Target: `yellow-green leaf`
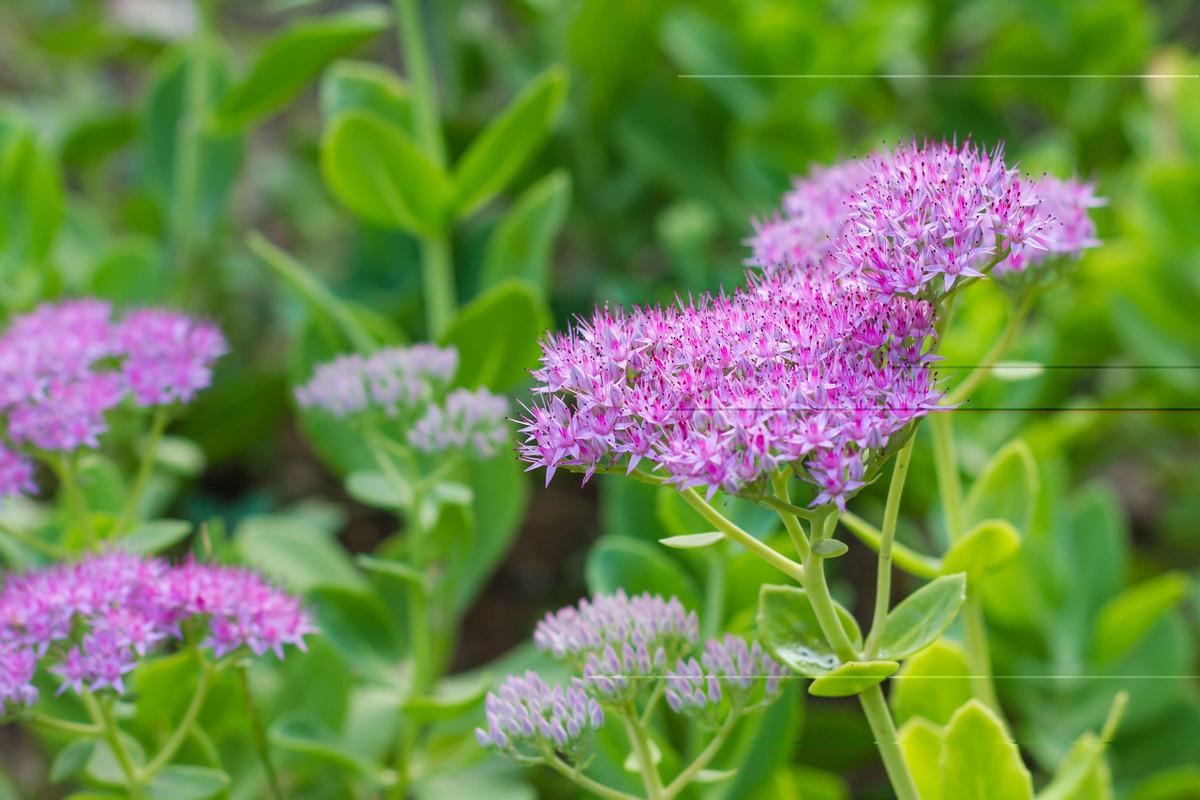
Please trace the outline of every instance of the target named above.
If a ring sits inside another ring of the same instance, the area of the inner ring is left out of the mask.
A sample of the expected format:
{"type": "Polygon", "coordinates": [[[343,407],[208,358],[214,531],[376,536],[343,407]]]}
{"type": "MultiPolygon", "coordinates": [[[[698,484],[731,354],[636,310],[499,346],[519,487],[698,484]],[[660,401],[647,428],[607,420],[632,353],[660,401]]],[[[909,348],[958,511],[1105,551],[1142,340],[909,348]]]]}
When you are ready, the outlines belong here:
{"type": "Polygon", "coordinates": [[[1033,800],[1031,773],[1022,762],[1018,748],[1011,738],[1005,725],[996,714],[977,700],[972,700],[955,712],[944,732],[940,765],[943,798],[957,800],[1033,800]]]}
{"type": "Polygon", "coordinates": [[[943,733],[941,728],[925,719],[918,717],[910,720],[901,727],[898,735],[899,745],[905,761],[914,780],[921,800],[942,800],[942,778],[941,771],[942,739],[943,733]]]}
{"type": "Polygon", "coordinates": [[[878,684],[896,672],[900,665],[895,661],[885,660],[883,661],[855,661],[845,662],[832,671],[813,680],[809,687],[809,693],[815,696],[828,697],[838,697],[856,695],[878,684]]]}
{"type": "Polygon", "coordinates": [[[1113,662],[1132,649],[1153,625],[1185,597],[1190,587],[1188,575],[1180,571],[1171,571],[1136,585],[1110,601],[1101,610],[1093,633],[1092,657],[1103,664],[1113,662]]]}
{"type": "Polygon", "coordinates": [[[1019,551],[1021,544],[1021,535],[1009,521],[1000,519],[989,519],[978,523],[959,539],[953,542],[943,561],[942,574],[966,573],[976,575],[1006,561],[1019,551]]]}
{"type": "Polygon", "coordinates": [[[943,637],[905,661],[891,683],[890,700],[898,725],[919,716],[940,725],[946,724],[957,709],[971,699],[970,671],[965,652],[958,644],[943,637]]]}

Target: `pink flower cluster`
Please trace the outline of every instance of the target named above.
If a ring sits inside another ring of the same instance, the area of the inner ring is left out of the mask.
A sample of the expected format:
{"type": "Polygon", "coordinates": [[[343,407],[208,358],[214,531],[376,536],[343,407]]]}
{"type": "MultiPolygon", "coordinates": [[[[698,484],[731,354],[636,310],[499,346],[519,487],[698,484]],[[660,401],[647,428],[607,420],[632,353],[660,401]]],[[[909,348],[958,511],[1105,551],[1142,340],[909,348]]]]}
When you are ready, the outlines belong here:
{"type": "Polygon", "coordinates": [[[601,310],[569,332],[547,337],[534,391],[540,397],[523,421],[521,456],[533,466],[547,468],[547,482],[559,466],[586,472],[621,467],[631,471],[645,460],[672,485],[735,493],[762,481],[781,468],[790,467],[819,488],[818,503],[841,502],[861,486],[869,452],[885,447],[891,436],[928,411],[940,400],[921,346],[933,332],[932,306],[924,301],[900,297],[882,299],[865,287],[796,271],[751,277],[748,286],[731,295],[707,296],[669,308],[636,308],[629,312],[601,310]]]}
{"type": "Polygon", "coordinates": [[[476,390],[456,389],[444,394],[457,369],[458,350],[421,343],[410,347],[389,347],[365,356],[356,354],[344,355],[316,366],[309,381],[295,390],[296,401],[304,408],[319,408],[340,419],[376,414],[386,421],[399,423],[410,445],[421,452],[433,454],[457,451],[489,458],[509,439],[505,419],[509,406],[505,399],[482,388],[476,390]]]}
{"type": "Polygon", "coordinates": [[[1048,177],[1032,180],[1005,164],[1002,147],[988,151],[968,141],[960,145],[949,142],[906,146],[828,168],[817,168],[783,198],[783,214],[756,226],[750,263],[768,271],[801,268],[861,279],[882,295],[904,294],[935,299],[961,279],[980,277],[990,265],[997,274],[1022,271],[1052,255],[1073,254],[1096,243],[1094,225],[1087,210],[1101,204],[1091,184],[1048,177]]]}
{"type": "Polygon", "coordinates": [[[61,678],[60,692],[109,689],[124,693],[124,676],[137,666],[138,661],[165,640],[182,638],[185,627],[206,622],[207,636],[202,643],[215,659],[243,647],[258,656],[270,650],[282,658],[287,644],[304,649],[304,637],[315,630],[300,601],[269,584],[256,571],[190,562],[179,565],[116,552],[9,577],[0,593],[0,707],[36,703],[37,690],[32,681],[39,664],[61,678]]]}
{"type": "MultiPolygon", "coordinates": [[[[98,447],[100,437],[107,429],[106,413],[130,396],[135,405],[143,407],[186,403],[211,382],[212,365],[228,348],[217,327],[167,310],[141,309],[114,321],[110,304],[96,299],[82,299],[55,304],[46,304],[25,315],[15,316],[0,338],[0,413],[4,414],[9,441],[45,451],[68,452],[83,447],[98,447]]],[[[0,497],[29,492],[28,460],[0,447],[0,497]]]]}

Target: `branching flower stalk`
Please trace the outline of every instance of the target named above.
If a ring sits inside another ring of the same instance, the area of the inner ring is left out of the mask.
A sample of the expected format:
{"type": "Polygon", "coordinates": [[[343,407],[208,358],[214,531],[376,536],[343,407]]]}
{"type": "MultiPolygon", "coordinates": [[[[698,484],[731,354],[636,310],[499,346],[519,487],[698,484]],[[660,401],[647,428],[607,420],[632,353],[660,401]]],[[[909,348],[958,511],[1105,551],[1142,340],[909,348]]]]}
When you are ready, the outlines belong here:
{"type": "Polygon", "coordinates": [[[549,686],[534,672],[511,676],[485,698],[487,725],[475,731],[480,744],[524,764],[545,764],[593,794],[615,800],[674,800],[720,752],[738,721],[766,707],[778,697],[784,669],[755,642],[750,644],[732,635],[708,639],[694,656],[700,637],[699,619],[676,599],[647,594],[630,597],[621,592],[596,597],[547,615],[534,631],[534,642],[540,650],[571,665],[576,674],[566,686],[549,686]],[[653,741],[653,709],[662,697],[672,712],[689,718],[695,727],[709,734],[703,749],[667,783],[660,773],[653,741]],[[601,783],[585,774],[597,734],[608,714],[621,720],[630,752],[630,761],[639,775],[645,794],[636,796],[601,783]]]}
{"type": "Polygon", "coordinates": [[[411,765],[422,731],[420,723],[403,710],[407,704],[431,693],[444,671],[453,636],[440,545],[431,539],[450,480],[468,458],[492,458],[508,441],[507,400],[484,390],[449,389],[458,365],[457,350],[427,344],[379,349],[366,354],[347,354],[316,366],[310,379],[295,392],[299,404],[350,423],[362,437],[390,494],[387,506],[403,518],[404,561],[387,562],[392,574],[405,574],[409,669],[403,696],[393,759],[395,778],[390,787],[391,796],[403,799],[412,783],[411,765]]]}
{"type": "MultiPolygon", "coordinates": [[[[894,542],[903,488],[918,422],[934,410],[935,452],[948,529],[954,538],[963,534],[961,499],[945,404],[963,401],[1013,340],[1037,285],[1053,272],[1050,257],[1075,254],[1095,241],[1088,210],[1099,203],[1088,184],[1045,177],[1032,181],[1005,164],[1001,148],[987,151],[970,142],[912,145],[815,172],[784,198],[783,214],[756,226],[746,285],[729,295],[692,297],[672,308],[602,309],[567,333],[546,339],[533,402],[524,421],[523,459],[546,470],[548,482],[558,467],[585,474],[625,472],[639,480],[675,488],[710,525],[799,584],[837,665],[877,659],[889,614],[892,561],[933,579],[942,565],[894,542]],[[829,540],[848,501],[893,458],[897,457],[881,530],[847,512],[847,526],[880,553],[872,628],[861,648],[846,632],[825,580],[824,560],[845,550],[829,540]],[[979,369],[946,398],[931,367],[948,326],[953,299],[970,284],[985,279],[997,281],[1022,299],[1007,329],[979,369]],[[801,560],[793,561],[726,518],[710,502],[718,492],[757,502],[776,510],[801,560]],[[792,503],[788,484],[793,475],[810,488],[808,507],[792,503]]],[[[906,800],[918,797],[881,689],[878,681],[861,683],[858,693],[897,797],[906,800]]],[[[981,694],[994,706],[981,610],[974,591],[965,618],[981,694]]],[[[806,676],[819,667],[791,665],[806,676]]]]}

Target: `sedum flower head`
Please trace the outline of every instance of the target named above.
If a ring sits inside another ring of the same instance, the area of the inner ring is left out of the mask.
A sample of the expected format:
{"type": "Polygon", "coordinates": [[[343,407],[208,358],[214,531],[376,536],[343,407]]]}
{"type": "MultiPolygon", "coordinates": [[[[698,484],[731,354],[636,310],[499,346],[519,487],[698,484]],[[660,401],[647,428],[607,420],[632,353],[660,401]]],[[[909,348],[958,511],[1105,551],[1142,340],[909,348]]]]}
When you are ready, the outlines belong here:
{"type": "MultiPolygon", "coordinates": [[[[569,606],[549,614],[538,623],[533,638],[539,650],[580,665],[587,664],[590,656],[600,656],[596,672],[611,650],[614,659],[624,655],[627,646],[633,655],[624,664],[631,667],[641,661],[638,653],[645,652],[650,666],[660,663],[659,650],[667,662],[691,648],[699,639],[699,621],[695,612],[686,610],[677,598],[644,593],[630,597],[621,589],[614,594],[582,599],[577,606],[569,606]]],[[[609,674],[628,674],[613,668],[609,674]]]]}
{"type": "Polygon", "coordinates": [[[785,674],[784,669],[755,642],[748,646],[744,640],[731,634],[727,634],[722,638],[707,641],[700,659],[681,659],[666,677],[666,700],[674,711],[688,716],[709,727],[719,727],[731,713],[738,713],[750,707],[769,702],[780,693],[780,680],[785,674]]]}
{"type": "Polygon", "coordinates": [[[7,578],[0,596],[0,703],[28,705],[36,700],[37,692],[31,681],[30,659],[61,678],[60,691],[111,688],[120,693],[124,691],[124,677],[140,660],[166,641],[182,639],[184,626],[205,624],[208,634],[202,645],[216,658],[243,647],[256,654],[272,651],[282,658],[285,644],[304,648],[304,636],[314,631],[310,618],[297,599],[270,585],[256,572],[229,567],[189,563],[173,566],[165,561],[112,552],[7,578]]]}
{"type": "Polygon", "coordinates": [[[1023,270],[1056,255],[1073,254],[1095,244],[1095,230],[1087,211],[1099,203],[1090,184],[1047,177],[1033,181],[1005,163],[1002,146],[989,151],[968,140],[960,145],[953,142],[911,144],[832,167],[818,167],[783,197],[783,214],[756,226],[750,262],[769,271],[799,268],[859,278],[880,294],[937,297],[965,278],[979,278],[990,264],[997,275],[1023,270]]]}
{"type": "MultiPolygon", "coordinates": [[[[216,327],[170,311],[154,309],[138,310],[114,321],[111,305],[91,298],[42,305],[30,313],[14,317],[0,338],[0,413],[5,417],[7,438],[14,444],[52,452],[70,452],[82,447],[95,448],[108,428],[107,413],[129,398],[139,407],[186,403],[211,382],[213,362],[228,350],[224,339],[216,327]]],[[[11,479],[10,467],[21,462],[0,458],[0,496],[34,492],[33,482],[11,479]]]]}
{"type": "Polygon", "coordinates": [[[497,750],[518,758],[529,759],[541,758],[549,752],[559,754],[575,765],[582,762],[604,720],[603,709],[575,682],[568,687],[547,685],[536,673],[530,671],[522,675],[509,676],[496,691],[490,692],[485,699],[486,728],[476,728],[475,735],[481,746],[497,750]]]}
{"type": "Polygon", "coordinates": [[[197,392],[211,384],[213,363],[227,352],[227,342],[215,326],[172,311],[157,309],[144,309],[128,315],[116,325],[116,338],[121,352],[126,354],[120,369],[135,403],[141,406],[155,406],[190,402],[197,392]]]}
{"type": "Polygon", "coordinates": [[[385,348],[369,355],[343,355],[317,366],[309,381],[296,389],[297,402],[304,408],[318,408],[341,419],[377,415],[404,425],[409,443],[419,451],[430,454],[457,451],[485,458],[495,455],[507,440],[507,400],[484,389],[458,389],[445,393],[459,363],[456,349],[424,345],[385,348]]]}
{"type": "Polygon", "coordinates": [[[673,485],[734,493],[763,482],[779,468],[790,467],[819,488],[818,502],[841,502],[861,486],[868,454],[886,446],[890,437],[933,408],[940,397],[921,349],[933,330],[932,306],[926,301],[900,297],[882,298],[861,283],[784,271],[751,278],[748,286],[731,295],[706,296],[669,308],[636,308],[629,312],[602,309],[570,331],[547,337],[534,391],[539,397],[523,420],[521,456],[534,467],[546,467],[548,481],[558,467],[577,469],[589,476],[595,469],[634,468],[646,461],[673,485]]]}

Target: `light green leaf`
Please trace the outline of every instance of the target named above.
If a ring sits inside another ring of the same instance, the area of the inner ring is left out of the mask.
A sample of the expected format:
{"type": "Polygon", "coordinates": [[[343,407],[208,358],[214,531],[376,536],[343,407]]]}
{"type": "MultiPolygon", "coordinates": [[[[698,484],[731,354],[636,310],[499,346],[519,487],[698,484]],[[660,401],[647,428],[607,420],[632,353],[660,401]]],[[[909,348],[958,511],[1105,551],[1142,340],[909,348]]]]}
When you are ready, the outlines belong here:
{"type": "Polygon", "coordinates": [[[333,60],[356,48],[389,25],[388,15],[381,8],[366,7],[343,13],[319,18],[301,18],[265,45],[246,77],[231,88],[216,109],[216,125],[226,131],[243,128],[262,120],[284,107],[333,60]]]}
{"type": "Polygon", "coordinates": [[[355,559],[356,563],[364,569],[373,573],[398,579],[410,584],[422,587],[426,587],[427,582],[425,576],[418,570],[404,563],[397,561],[364,554],[359,554],[355,559]]]}
{"type": "Polygon", "coordinates": [[[428,159],[405,130],[369,111],[351,110],[338,115],[328,127],[321,142],[321,169],[326,182],[336,197],[353,212],[368,222],[387,228],[398,228],[421,233],[438,233],[444,228],[446,203],[450,195],[450,185],[444,173],[428,159]]]}
{"type": "Polygon", "coordinates": [[[599,538],[589,553],[585,568],[585,574],[589,591],[594,594],[611,593],[621,588],[632,595],[646,591],[667,597],[676,596],[685,607],[698,610],[702,607],[700,594],[693,579],[678,563],[652,544],[625,536],[610,535],[599,538]]]}
{"type": "Polygon", "coordinates": [[[195,477],[203,472],[206,462],[204,451],[199,445],[189,439],[176,436],[162,436],[155,454],[155,464],[182,477],[195,477]]]}
{"type": "Polygon", "coordinates": [[[121,305],[149,305],[159,301],[164,294],[168,276],[166,255],[163,248],[152,239],[137,236],[120,239],[100,255],[93,268],[89,285],[91,293],[121,305]]]}
{"type": "Polygon", "coordinates": [[[1021,760],[1019,751],[1001,720],[989,709],[977,700],[972,700],[955,712],[944,732],[942,756],[940,762],[944,797],[956,800],[1033,800],[1033,791],[1030,773],[1021,760]]]}
{"type": "Polygon", "coordinates": [[[845,554],[848,550],[848,546],[839,540],[835,539],[825,539],[813,545],[812,550],[813,553],[823,558],[836,558],[845,554]]]}
{"type": "Polygon", "coordinates": [[[344,550],[311,521],[297,514],[271,514],[248,517],[239,524],[235,533],[235,549],[244,562],[283,582],[292,591],[304,593],[318,586],[340,586],[348,588],[361,588],[365,581],[354,568],[344,550]]]}
{"type": "Polygon", "coordinates": [[[410,698],[401,705],[405,713],[415,720],[429,722],[456,719],[462,717],[481,704],[489,688],[490,682],[485,676],[481,677],[469,675],[462,677],[452,677],[444,679],[437,686],[433,694],[410,698]]]}
{"type": "MultiPolygon", "coordinates": [[[[96,744],[86,766],[86,774],[92,781],[107,786],[126,786],[125,775],[108,741],[100,740],[96,744]]],[[[128,734],[122,731],[118,735],[131,762],[137,767],[144,765],[146,760],[144,749],[138,741],[128,734]]]]}
{"type": "Polygon", "coordinates": [[[1085,732],[1072,746],[1056,770],[1052,780],[1037,796],[1037,800],[1112,800],[1113,792],[1111,772],[1104,757],[1105,744],[1090,732],[1085,732]]]}
{"type": "Polygon", "coordinates": [[[375,592],[352,589],[339,586],[324,586],[313,589],[308,595],[315,613],[316,625],[321,635],[339,651],[353,668],[363,670],[373,677],[388,678],[394,671],[394,664],[402,655],[397,629],[391,613],[386,605],[375,592]]]}
{"type": "Polygon", "coordinates": [[[564,170],[557,170],[524,191],[506,213],[490,236],[485,252],[480,285],[485,289],[495,285],[506,278],[521,278],[543,288],[549,285],[550,258],[554,242],[566,218],[571,198],[571,178],[564,170]]]}
{"type": "Polygon", "coordinates": [[[1165,770],[1142,781],[1137,785],[1132,794],[1132,800],[1194,800],[1200,796],[1200,766],[1187,765],[1165,770]]]}
{"type": "Polygon", "coordinates": [[[64,200],[61,171],[55,158],[40,145],[34,131],[13,127],[6,131],[0,129],[0,252],[3,256],[0,266],[10,265],[15,268],[40,266],[50,251],[63,216],[64,200]]]}
{"type": "Polygon", "coordinates": [[[940,727],[923,718],[917,717],[910,720],[901,727],[898,736],[900,748],[918,791],[921,800],[943,800],[941,764],[943,744],[943,732],[940,727]]]}
{"type": "Polygon", "coordinates": [[[1171,571],[1134,586],[1108,602],[1101,610],[1094,629],[1091,652],[1094,659],[1101,663],[1111,663],[1129,652],[1155,623],[1186,596],[1191,583],[1185,572],[1171,571]]]}
{"type": "Polygon", "coordinates": [[[439,502],[462,506],[470,506],[474,498],[474,493],[470,486],[456,481],[441,481],[433,487],[432,494],[439,502]]]}
{"type": "Polygon", "coordinates": [[[959,645],[951,640],[942,638],[904,661],[902,668],[892,680],[890,696],[892,708],[898,725],[919,716],[940,725],[946,724],[957,709],[971,699],[970,671],[965,653],[959,645]]]}
{"type": "MultiPolygon", "coordinates": [[[[799,674],[809,677],[817,677],[830,673],[841,663],[823,634],[806,592],[801,588],[782,585],[764,585],[760,592],[756,622],[761,641],[781,661],[799,674]]],[[[862,643],[862,637],[856,621],[848,611],[838,605],[837,610],[845,630],[857,649],[862,643]]]]}
{"type": "Polygon", "coordinates": [[[147,555],[160,553],[186,538],[192,532],[192,523],[182,520],[161,519],[146,521],[136,526],[130,533],[119,540],[117,547],[131,553],[147,555]]]}
{"type": "Polygon", "coordinates": [[[377,768],[344,748],[320,721],[303,711],[291,711],[274,723],[269,732],[269,739],[272,746],[309,758],[315,758],[364,777],[375,777],[378,772],[377,768]]]}
{"type": "Polygon", "coordinates": [[[813,680],[808,690],[811,695],[823,697],[839,697],[856,695],[880,683],[896,672],[900,665],[897,661],[883,660],[881,661],[852,661],[843,663],[832,671],[813,680]]]}
{"type": "Polygon", "coordinates": [[[879,654],[880,658],[897,660],[904,659],[930,645],[944,632],[965,600],[966,586],[966,577],[961,574],[942,576],[935,579],[912,594],[894,608],[888,615],[881,635],[879,654]]]}
{"type": "Polygon", "coordinates": [[[350,304],[334,295],[310,270],[260,234],[254,232],[247,237],[247,246],[285,282],[305,304],[315,326],[319,326],[326,335],[325,346],[331,345],[330,339],[337,339],[339,334],[347,344],[361,352],[374,350],[378,340],[368,322],[367,316],[350,304]]]}
{"type": "Polygon", "coordinates": [[[147,793],[151,800],[207,800],[221,794],[230,784],[229,774],[217,769],[187,765],[167,765],[155,776],[147,788],[147,793]]]}
{"type": "Polygon", "coordinates": [[[97,739],[87,738],[81,738],[73,741],[61,750],[55,757],[50,768],[50,780],[54,783],[61,783],[77,775],[86,765],[90,759],[97,743],[97,739]]]}
{"type": "Polygon", "coordinates": [[[535,365],[540,355],[539,338],[550,325],[550,313],[541,292],[527,282],[511,279],[499,283],[464,307],[443,338],[442,344],[453,346],[459,351],[460,362],[455,384],[471,388],[483,386],[498,392],[508,391],[527,378],[527,370],[535,365]]]}
{"type": "Polygon", "coordinates": [[[659,539],[659,543],[667,547],[675,549],[696,549],[710,546],[719,542],[724,538],[724,534],[718,531],[707,532],[672,536],[659,539]]]}
{"type": "Polygon", "coordinates": [[[709,784],[722,782],[730,779],[734,777],[738,774],[738,768],[721,770],[715,769],[706,769],[698,771],[691,782],[698,784],[709,784]]]}
{"type": "Polygon", "coordinates": [[[342,60],[335,63],[326,71],[320,86],[320,106],[326,121],[330,121],[342,112],[359,108],[371,112],[411,133],[411,98],[407,83],[395,72],[381,65],[372,62],[349,60],[342,60]]]}
{"type": "Polygon", "coordinates": [[[1001,448],[983,469],[968,493],[964,508],[966,526],[973,526],[986,520],[1006,520],[1019,530],[1027,530],[1032,516],[1039,483],[1036,461],[1030,448],[1022,439],[1016,439],[1001,448]]]}
{"type": "Polygon", "coordinates": [[[408,484],[398,485],[379,471],[360,471],[351,472],[344,484],[344,488],[350,497],[369,507],[390,510],[407,509],[413,501],[412,491],[408,484]]]}
{"type": "Polygon", "coordinates": [[[1020,533],[1006,520],[993,519],[979,522],[960,538],[953,542],[943,560],[942,573],[948,575],[958,573],[979,574],[1010,559],[1021,547],[1020,533]]]}
{"type": "Polygon", "coordinates": [[[502,190],[524,164],[542,145],[549,135],[561,111],[566,96],[567,74],[561,67],[554,66],[541,73],[514,99],[512,103],[477,136],[455,166],[453,210],[455,216],[464,216],[502,190]]]}
{"type": "Polygon", "coordinates": [[[209,110],[222,95],[227,84],[227,69],[223,54],[209,47],[194,51],[170,50],[155,69],[148,97],[145,102],[142,129],[147,175],[166,217],[175,225],[192,226],[195,233],[210,232],[220,217],[240,170],[243,156],[243,141],[240,135],[205,129],[199,134],[199,147],[195,166],[196,186],[194,200],[184,197],[184,192],[177,191],[176,182],[181,179],[176,173],[182,162],[179,151],[190,131],[184,122],[188,117],[189,72],[198,60],[208,72],[206,83],[209,92],[202,106],[209,110]],[[190,220],[184,217],[189,210],[193,215],[190,220]]]}

